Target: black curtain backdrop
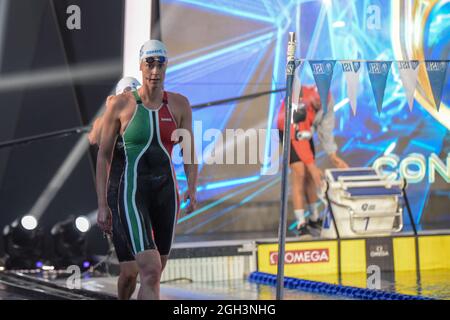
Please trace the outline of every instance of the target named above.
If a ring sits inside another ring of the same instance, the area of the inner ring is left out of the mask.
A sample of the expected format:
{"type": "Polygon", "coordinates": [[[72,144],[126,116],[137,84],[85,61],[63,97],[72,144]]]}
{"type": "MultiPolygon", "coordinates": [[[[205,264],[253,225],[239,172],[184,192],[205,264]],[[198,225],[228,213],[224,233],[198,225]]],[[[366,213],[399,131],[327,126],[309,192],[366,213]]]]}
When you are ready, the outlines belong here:
{"type": "MultiPolygon", "coordinates": [[[[4,141],[89,124],[122,74],[124,9],[124,0],[9,0],[8,9],[0,72],[0,79],[15,79],[19,75],[26,80],[29,74],[39,73],[36,82],[43,81],[39,87],[28,84],[5,90],[0,89],[0,141],[4,141]],[[74,70],[88,63],[94,67],[103,63],[111,64],[111,72],[101,78],[88,76],[77,80],[45,83],[50,70],[74,70]],[[76,5],[80,8],[81,30],[69,30],[66,23],[71,14],[66,12],[69,5],[76,5]]],[[[30,144],[0,150],[0,229],[18,217],[28,213],[73,148],[81,136],[76,136],[46,140],[30,144]]],[[[44,213],[40,221],[47,234],[55,223],[73,215],[87,214],[97,208],[94,179],[95,153],[91,150],[85,153],[44,213]]],[[[91,253],[104,253],[107,245],[95,227],[89,234],[91,253]]],[[[0,244],[0,256],[5,252],[0,244]]]]}

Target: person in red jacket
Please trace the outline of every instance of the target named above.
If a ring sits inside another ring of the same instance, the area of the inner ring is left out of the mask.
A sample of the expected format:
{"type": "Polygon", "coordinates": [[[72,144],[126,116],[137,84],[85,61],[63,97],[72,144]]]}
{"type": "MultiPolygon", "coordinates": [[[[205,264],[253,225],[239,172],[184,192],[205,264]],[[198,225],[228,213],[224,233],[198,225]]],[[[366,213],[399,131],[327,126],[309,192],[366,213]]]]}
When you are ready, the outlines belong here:
{"type": "MultiPolygon", "coordinates": [[[[315,150],[312,137],[315,131],[317,131],[319,139],[332,164],[336,167],[344,168],[349,166],[336,154],[337,148],[333,135],[334,123],[333,102],[330,94],[329,101],[328,111],[325,115],[322,109],[318,92],[316,86],[301,86],[300,100],[305,106],[306,116],[302,121],[291,124],[291,147],[289,163],[292,174],[291,180],[293,208],[297,221],[297,231],[299,236],[310,235],[308,227],[315,228],[320,228],[322,224],[318,207],[319,205],[316,190],[321,187],[323,173],[317,166],[315,162],[315,150]],[[310,213],[309,219],[305,219],[305,195],[310,213]]],[[[283,102],[278,113],[277,126],[280,133],[280,139],[282,140],[284,129],[284,121],[285,107],[283,102]]]]}

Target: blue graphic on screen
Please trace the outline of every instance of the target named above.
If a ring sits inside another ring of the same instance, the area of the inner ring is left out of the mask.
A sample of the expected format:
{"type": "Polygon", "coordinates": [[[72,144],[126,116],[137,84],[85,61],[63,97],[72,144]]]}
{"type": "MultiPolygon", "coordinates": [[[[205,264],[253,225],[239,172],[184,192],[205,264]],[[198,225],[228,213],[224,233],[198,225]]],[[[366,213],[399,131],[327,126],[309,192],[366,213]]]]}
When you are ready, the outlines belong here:
{"type": "MultiPolygon", "coordinates": [[[[162,4],[182,7],[198,11],[200,15],[222,15],[234,20],[234,25],[255,23],[255,29],[235,37],[226,39],[178,56],[172,57],[166,79],[167,89],[187,95],[192,105],[242,95],[254,83],[262,80],[265,74],[270,73],[271,83],[267,89],[283,88],[285,84],[285,74],[287,35],[289,31],[296,31],[298,44],[297,57],[313,60],[349,60],[353,59],[393,61],[416,57],[418,52],[423,54],[423,59],[448,60],[448,33],[450,29],[450,3],[445,1],[438,2],[430,1],[416,6],[414,1],[392,1],[388,0],[340,1],[326,1],[248,0],[238,1],[216,0],[162,0],[162,4]],[[426,10],[428,19],[417,23],[403,17],[422,15],[426,10]],[[203,85],[218,82],[225,84],[220,86],[210,86],[205,90],[203,85]],[[413,34],[410,40],[404,42],[400,35],[413,34]]],[[[339,152],[350,165],[356,167],[371,166],[375,160],[384,155],[395,154],[402,159],[413,153],[420,153],[427,159],[431,153],[438,155],[445,164],[449,147],[450,117],[442,109],[447,109],[450,101],[449,82],[445,81],[442,98],[441,112],[437,115],[424,101],[430,96],[426,89],[420,89],[412,113],[408,109],[407,101],[396,64],[392,63],[385,88],[382,112],[378,113],[367,71],[363,69],[360,78],[357,116],[352,114],[346,91],[346,85],[341,66],[335,67],[330,89],[335,102],[334,110],[336,119],[335,137],[339,147],[339,152]]],[[[179,220],[183,223],[207,212],[209,216],[197,225],[193,224],[185,233],[191,233],[257,197],[279,181],[280,176],[262,176],[259,170],[245,176],[211,177],[200,179],[198,194],[200,205],[196,212],[179,220]],[[245,199],[230,206],[223,206],[226,202],[244,191],[251,193],[245,199]],[[213,201],[206,201],[215,196],[221,196],[213,201]]],[[[419,182],[410,185],[408,191],[415,222],[420,224],[423,218],[428,199],[432,193],[450,197],[448,188],[434,190],[426,178],[419,182]]],[[[194,110],[194,120],[201,120],[204,130],[210,128],[225,129],[236,108],[237,102],[225,105],[194,110]]],[[[268,96],[267,128],[274,128],[274,121],[283,94],[278,93],[268,96]]],[[[176,168],[180,191],[185,191],[187,187],[183,166],[179,164],[176,168]]],[[[302,84],[314,84],[314,79],[310,69],[303,66],[301,76],[302,84]]],[[[207,232],[218,231],[227,224],[234,223],[239,217],[217,224],[207,232]]],[[[325,161],[326,155],[322,150],[316,156],[320,165],[325,161]]],[[[220,33],[224,31],[211,29],[211,33],[220,33]]],[[[269,147],[265,148],[265,156],[268,157],[269,147]]],[[[203,152],[208,144],[203,142],[203,152]]],[[[200,165],[200,177],[204,165],[200,165]]]]}

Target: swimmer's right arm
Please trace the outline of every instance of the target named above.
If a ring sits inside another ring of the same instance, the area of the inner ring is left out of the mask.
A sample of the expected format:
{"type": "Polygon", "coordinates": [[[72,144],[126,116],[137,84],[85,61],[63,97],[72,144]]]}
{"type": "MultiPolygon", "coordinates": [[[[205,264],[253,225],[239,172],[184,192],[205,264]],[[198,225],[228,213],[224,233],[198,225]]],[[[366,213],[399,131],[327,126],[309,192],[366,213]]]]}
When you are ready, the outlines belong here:
{"type": "Polygon", "coordinates": [[[100,145],[100,140],[102,121],[103,121],[102,116],[99,116],[94,122],[92,126],[92,128],[88,136],[88,139],[91,145],[100,145]]]}
{"type": "Polygon", "coordinates": [[[111,233],[111,214],[107,202],[107,187],[108,173],[110,169],[112,154],[116,137],[120,129],[120,125],[119,112],[125,100],[121,97],[108,97],[106,105],[106,110],[103,116],[103,120],[98,154],[97,158],[96,177],[96,186],[98,202],[98,212],[97,221],[100,228],[107,233],[111,233]]]}
{"type": "MultiPolygon", "coordinates": [[[[95,145],[99,146],[101,142],[101,133],[103,121],[103,115],[100,115],[100,116],[96,118],[92,126],[92,128],[88,136],[88,139],[91,145],[95,145]]],[[[108,96],[107,100],[106,101],[110,100],[112,96],[108,96]]]]}

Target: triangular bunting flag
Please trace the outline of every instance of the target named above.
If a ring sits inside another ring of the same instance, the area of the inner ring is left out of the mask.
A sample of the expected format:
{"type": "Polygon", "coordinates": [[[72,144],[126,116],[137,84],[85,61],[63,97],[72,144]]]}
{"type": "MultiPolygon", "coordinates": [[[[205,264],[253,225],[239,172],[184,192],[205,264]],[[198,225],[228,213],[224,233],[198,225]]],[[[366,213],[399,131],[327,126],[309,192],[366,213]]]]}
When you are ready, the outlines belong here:
{"type": "Polygon", "coordinates": [[[332,79],[334,66],[336,61],[334,60],[310,60],[309,62],[317,86],[321,101],[322,106],[325,114],[327,112],[328,98],[331,80],[332,79]]]}
{"type": "Polygon", "coordinates": [[[430,84],[432,91],[435,104],[437,110],[439,111],[440,104],[442,96],[443,88],[445,83],[445,79],[447,70],[448,61],[428,60],[430,61],[425,61],[426,68],[430,84]]]}
{"type": "Polygon", "coordinates": [[[353,113],[353,115],[356,115],[357,103],[357,94],[359,83],[360,73],[362,69],[362,64],[357,61],[341,61],[341,62],[347,85],[347,93],[353,113]]]}
{"type": "Polygon", "coordinates": [[[377,108],[379,115],[381,112],[382,106],[387,78],[388,76],[391,64],[391,61],[367,61],[367,67],[368,71],[373,93],[375,98],[377,108]]]}
{"type": "Polygon", "coordinates": [[[414,99],[414,95],[416,87],[418,75],[419,65],[419,61],[415,60],[410,61],[398,61],[397,63],[400,75],[403,85],[405,89],[406,97],[408,102],[409,110],[412,111],[414,99]]]}

